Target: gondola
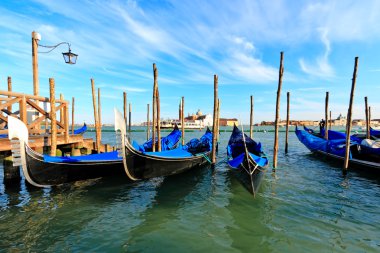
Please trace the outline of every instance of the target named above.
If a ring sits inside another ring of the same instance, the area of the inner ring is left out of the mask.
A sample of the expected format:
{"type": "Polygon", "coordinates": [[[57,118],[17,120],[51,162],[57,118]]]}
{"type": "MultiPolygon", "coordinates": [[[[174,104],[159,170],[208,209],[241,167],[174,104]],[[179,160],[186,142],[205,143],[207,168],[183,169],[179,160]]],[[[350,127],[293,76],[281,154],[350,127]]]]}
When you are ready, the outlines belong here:
{"type": "Polygon", "coordinates": [[[124,119],[120,112],[115,109],[115,130],[118,134],[122,146],[121,153],[123,160],[124,169],[129,178],[133,180],[149,179],[149,178],[173,175],[204,165],[210,161],[210,157],[212,142],[212,134],[208,128],[206,132],[199,140],[195,139],[192,140],[184,146],[180,146],[172,150],[157,152],[148,152],[139,150],[130,143],[126,137],[126,131],[124,119]]]}
{"type": "Polygon", "coordinates": [[[123,174],[123,167],[122,158],[118,156],[118,151],[95,154],[79,156],[63,157],[57,157],[40,154],[31,149],[28,144],[28,131],[26,126],[22,121],[10,116],[8,117],[9,125],[9,138],[12,144],[12,151],[14,166],[21,165],[26,180],[31,184],[38,187],[47,187],[75,181],[114,175],[123,174]],[[12,139],[17,137],[18,141],[12,139]]]}
{"type": "MultiPolygon", "coordinates": [[[[15,156],[19,157],[23,172],[27,181],[31,184],[38,187],[47,187],[75,181],[114,175],[125,175],[124,170],[122,157],[118,155],[118,151],[109,152],[79,156],[63,157],[58,157],[40,154],[31,149],[28,144],[28,130],[23,122],[13,117],[9,116],[9,139],[16,138],[20,141],[19,149],[11,151],[17,153],[15,156]]],[[[80,128],[85,131],[84,127],[80,128]]]]}
{"type": "Polygon", "coordinates": [[[267,158],[261,148],[261,143],[257,143],[245,134],[234,125],[232,133],[228,143],[227,150],[228,164],[231,168],[231,170],[235,176],[239,179],[245,188],[255,196],[255,195],[259,189],[261,182],[269,163],[267,158]]]}
{"type": "MultiPolygon", "coordinates": [[[[346,138],[335,139],[331,139],[327,140],[319,136],[311,134],[307,131],[301,130],[296,126],[295,134],[301,143],[302,143],[312,152],[323,156],[334,161],[336,161],[343,165],[345,154],[346,138]]],[[[352,168],[357,168],[373,172],[380,172],[380,160],[366,154],[361,153],[361,145],[355,141],[350,144],[349,167],[352,168]]]]}
{"type": "MultiPolygon", "coordinates": [[[[365,134],[354,134],[350,136],[351,145],[358,144],[358,150],[356,153],[356,157],[362,160],[367,160],[376,162],[380,162],[380,142],[375,136],[375,140],[371,139],[367,139],[365,134]]],[[[343,132],[340,132],[332,130],[328,130],[328,140],[332,141],[341,140],[345,140],[347,135],[343,132]]],[[[325,129],[322,129],[321,133],[312,132],[312,134],[318,137],[325,138],[325,129]]],[[[305,130],[311,133],[308,128],[304,127],[305,130]]],[[[373,138],[373,136],[370,137],[373,138]]]]}
{"type": "MultiPolygon", "coordinates": [[[[361,159],[380,162],[380,140],[367,139],[365,134],[363,135],[364,134],[357,135],[359,134],[355,134],[350,136],[350,141],[359,145],[358,155],[356,155],[361,157],[361,159]]],[[[345,133],[332,130],[328,130],[328,139],[331,140],[346,139],[346,135],[345,133]]]]}
{"type": "Polygon", "coordinates": [[[87,126],[85,122],[82,127],[78,129],[75,129],[74,131],[74,135],[79,135],[84,134],[87,130],[87,126]]]}

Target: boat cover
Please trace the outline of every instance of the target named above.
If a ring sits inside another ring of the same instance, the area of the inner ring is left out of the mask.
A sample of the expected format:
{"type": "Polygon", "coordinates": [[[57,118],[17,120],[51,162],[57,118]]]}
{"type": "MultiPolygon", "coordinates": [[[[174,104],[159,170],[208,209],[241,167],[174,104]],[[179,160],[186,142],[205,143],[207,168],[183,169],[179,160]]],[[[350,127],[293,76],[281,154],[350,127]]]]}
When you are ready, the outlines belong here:
{"type": "Polygon", "coordinates": [[[379,139],[380,135],[380,130],[377,130],[370,128],[370,135],[373,136],[378,137],[379,139]]]}
{"type": "Polygon", "coordinates": [[[81,134],[85,132],[86,130],[87,132],[87,126],[84,122],[84,124],[81,128],[74,130],[74,134],[81,134]]]}
{"type": "MultiPolygon", "coordinates": [[[[295,132],[298,138],[307,148],[313,152],[316,151],[321,151],[344,157],[345,155],[345,145],[346,141],[345,139],[327,140],[324,139],[320,137],[318,137],[306,131],[300,130],[296,126],[296,130],[295,132]]],[[[356,141],[355,143],[351,143],[351,145],[357,145],[356,141]]],[[[350,159],[351,157],[351,151],[350,153],[350,159]]]]}
{"type": "MultiPolygon", "coordinates": [[[[176,124],[173,130],[168,136],[161,138],[161,150],[164,151],[173,149],[181,138],[181,132],[176,124]]],[[[137,150],[149,152],[150,151],[152,151],[152,138],[151,138],[143,144],[141,145],[139,145],[139,147],[137,150]]],[[[156,136],[155,141],[157,143],[158,138],[156,136]]]]}
{"type": "Polygon", "coordinates": [[[209,151],[211,150],[212,142],[212,134],[209,128],[207,128],[205,134],[199,139],[193,139],[189,141],[186,145],[177,147],[175,149],[158,152],[142,152],[145,154],[153,156],[171,158],[176,158],[191,157],[198,154],[209,151]]]}
{"type": "MultiPolygon", "coordinates": [[[[230,166],[237,169],[244,160],[245,156],[245,149],[244,145],[243,134],[241,130],[239,130],[235,124],[227,147],[227,154],[230,159],[228,162],[230,166]]],[[[244,133],[245,141],[245,145],[249,154],[253,159],[258,166],[264,167],[268,164],[268,160],[263,153],[261,143],[257,143],[245,134],[244,133]]]]}
{"type": "Polygon", "coordinates": [[[98,154],[94,154],[79,156],[62,157],[58,157],[46,155],[42,156],[44,157],[44,162],[59,163],[71,163],[80,162],[95,161],[99,161],[122,160],[122,158],[118,157],[118,153],[117,151],[113,151],[111,152],[107,152],[98,154]]]}

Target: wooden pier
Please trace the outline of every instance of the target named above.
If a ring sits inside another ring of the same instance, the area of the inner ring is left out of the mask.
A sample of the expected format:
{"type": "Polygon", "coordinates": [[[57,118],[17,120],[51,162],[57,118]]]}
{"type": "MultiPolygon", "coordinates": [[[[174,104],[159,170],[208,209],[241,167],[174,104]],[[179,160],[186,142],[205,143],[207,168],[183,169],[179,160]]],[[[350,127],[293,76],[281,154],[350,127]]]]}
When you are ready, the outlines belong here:
{"type": "Polygon", "coordinates": [[[16,92],[12,92],[11,78],[8,76],[8,91],[0,90],[0,135],[3,135],[0,139],[0,155],[4,160],[4,181],[14,181],[19,177],[18,168],[14,168],[11,159],[11,142],[7,136],[8,132],[7,128],[8,120],[8,116],[12,116],[18,118],[26,124],[29,134],[29,146],[39,153],[61,156],[75,156],[115,150],[111,145],[96,143],[92,138],[84,138],[82,134],[73,134],[74,124],[70,132],[69,121],[69,101],[63,99],[62,93],[57,100],[55,96],[54,80],[50,79],[50,97],[45,97],[16,92]]]}

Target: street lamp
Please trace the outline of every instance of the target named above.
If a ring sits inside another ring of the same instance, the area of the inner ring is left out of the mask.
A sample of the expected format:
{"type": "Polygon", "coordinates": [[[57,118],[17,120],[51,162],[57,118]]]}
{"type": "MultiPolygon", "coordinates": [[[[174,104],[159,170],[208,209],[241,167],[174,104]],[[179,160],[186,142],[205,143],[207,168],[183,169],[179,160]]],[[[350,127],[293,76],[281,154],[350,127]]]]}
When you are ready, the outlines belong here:
{"type": "Polygon", "coordinates": [[[62,42],[52,46],[45,46],[38,43],[41,39],[41,35],[33,30],[32,35],[32,56],[33,78],[33,89],[34,95],[38,96],[39,94],[39,90],[38,69],[38,47],[50,48],[48,49],[51,49],[45,52],[39,52],[42,53],[48,53],[52,51],[62,44],[64,44],[68,45],[68,52],[62,53],[65,63],[70,64],[75,64],[78,56],[77,54],[71,52],[70,43],[66,42],[62,42]]]}

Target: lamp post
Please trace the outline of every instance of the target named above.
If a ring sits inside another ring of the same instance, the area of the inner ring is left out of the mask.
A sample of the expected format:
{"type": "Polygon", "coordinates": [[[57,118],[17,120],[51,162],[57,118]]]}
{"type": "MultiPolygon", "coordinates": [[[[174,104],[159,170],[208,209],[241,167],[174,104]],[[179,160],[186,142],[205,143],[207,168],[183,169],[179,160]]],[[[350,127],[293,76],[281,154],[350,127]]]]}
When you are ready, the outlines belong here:
{"type": "Polygon", "coordinates": [[[46,52],[39,52],[42,53],[48,53],[50,52],[59,46],[63,44],[67,44],[68,46],[69,51],[62,54],[66,64],[75,64],[77,59],[78,55],[71,52],[70,43],[66,42],[62,42],[57,44],[58,45],[50,46],[46,46],[38,44],[38,43],[41,39],[41,35],[33,30],[32,35],[32,56],[33,78],[33,92],[35,96],[39,96],[39,89],[38,68],[38,47],[41,46],[39,47],[49,48],[50,50],[46,52]]]}

